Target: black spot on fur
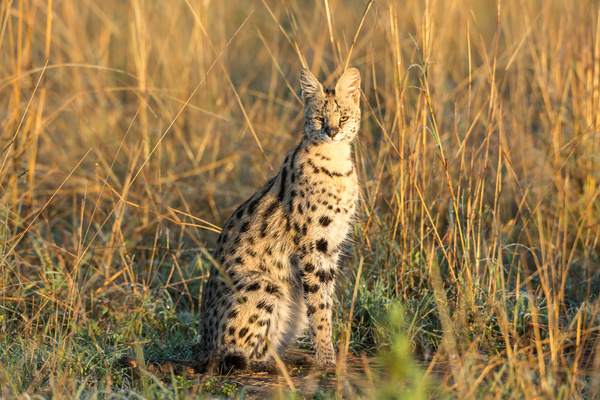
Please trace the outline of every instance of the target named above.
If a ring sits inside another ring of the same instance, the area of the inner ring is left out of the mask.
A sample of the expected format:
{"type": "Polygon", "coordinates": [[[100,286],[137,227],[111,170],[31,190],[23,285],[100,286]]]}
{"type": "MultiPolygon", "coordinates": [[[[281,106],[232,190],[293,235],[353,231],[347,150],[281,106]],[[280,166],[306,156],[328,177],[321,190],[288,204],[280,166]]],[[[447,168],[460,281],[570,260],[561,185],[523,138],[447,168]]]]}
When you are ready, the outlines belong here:
{"type": "Polygon", "coordinates": [[[317,276],[322,283],[327,283],[333,280],[335,275],[334,271],[332,270],[331,270],[327,272],[320,270],[321,271],[317,271],[315,275],[317,276]]]}
{"type": "Polygon", "coordinates": [[[323,155],[322,154],[317,152],[316,155],[321,159],[325,161],[331,161],[331,158],[323,155]]]}
{"type": "Polygon", "coordinates": [[[270,294],[273,295],[278,296],[280,295],[279,288],[275,285],[271,283],[270,283],[265,287],[265,291],[270,294]]]}
{"type": "Polygon", "coordinates": [[[262,227],[261,225],[260,235],[262,238],[266,237],[268,226],[267,222],[263,222],[262,227]]]}
{"type": "Polygon", "coordinates": [[[231,309],[233,310],[230,310],[227,316],[228,319],[232,319],[236,317],[238,315],[238,311],[235,309],[231,309]]]}
{"type": "Polygon", "coordinates": [[[256,209],[259,203],[263,196],[259,196],[258,198],[253,201],[249,204],[248,211],[249,215],[252,215],[256,209]]]}
{"type": "Polygon", "coordinates": [[[255,258],[257,254],[254,250],[250,249],[247,249],[246,252],[250,257],[255,258]]]}
{"type": "Polygon", "coordinates": [[[251,202],[249,203],[248,210],[248,214],[251,215],[254,213],[258,205],[266,194],[270,191],[275,182],[275,178],[271,178],[273,179],[269,180],[263,189],[262,194],[255,199],[251,202]]]}
{"type": "Polygon", "coordinates": [[[245,211],[245,208],[240,207],[235,214],[235,216],[237,219],[241,219],[242,218],[245,211]]]}
{"type": "Polygon", "coordinates": [[[281,172],[281,176],[280,187],[279,192],[277,198],[281,204],[283,201],[285,193],[285,188],[287,176],[287,169],[288,168],[284,167],[281,172]]]}
{"type": "Polygon", "coordinates": [[[240,231],[241,233],[249,231],[248,230],[250,225],[249,221],[245,221],[240,228],[240,231]]]}
{"type": "Polygon", "coordinates": [[[271,202],[271,203],[266,209],[264,213],[264,216],[265,220],[269,218],[269,216],[273,214],[279,205],[279,202],[275,200],[271,202]]]}
{"type": "Polygon", "coordinates": [[[244,262],[244,259],[241,257],[237,257],[234,259],[234,263],[237,264],[242,264],[243,266],[244,262]]]}
{"type": "Polygon", "coordinates": [[[317,241],[316,241],[315,245],[317,250],[323,253],[327,253],[328,243],[326,239],[322,238],[317,241]]]}
{"type": "Polygon", "coordinates": [[[319,291],[319,286],[317,285],[311,285],[305,284],[303,285],[305,293],[315,293],[319,291]]]}
{"type": "Polygon", "coordinates": [[[291,225],[289,217],[286,214],[285,217],[286,222],[285,229],[288,233],[291,229],[291,225]]]}
{"type": "Polygon", "coordinates": [[[315,265],[311,263],[306,263],[304,269],[306,273],[312,273],[315,269],[315,265]]]}
{"type": "Polygon", "coordinates": [[[329,217],[324,215],[320,217],[319,222],[322,226],[327,227],[332,221],[333,220],[329,217]]]}
{"type": "Polygon", "coordinates": [[[320,173],[320,168],[315,165],[312,161],[312,160],[309,159],[307,162],[309,166],[310,165],[312,167],[315,174],[320,173]]]}
{"type": "Polygon", "coordinates": [[[240,339],[244,338],[246,334],[247,334],[249,329],[247,328],[249,327],[245,327],[241,329],[240,330],[238,335],[240,339]]]}
{"type": "Polygon", "coordinates": [[[294,150],[292,154],[291,165],[291,169],[293,172],[294,168],[297,154],[300,148],[299,144],[294,150]]]}
{"type": "Polygon", "coordinates": [[[265,185],[265,193],[268,193],[271,189],[275,183],[276,179],[276,177],[272,177],[265,185]]]}
{"type": "Polygon", "coordinates": [[[235,327],[232,326],[228,328],[228,331],[229,335],[233,336],[234,335],[236,330],[235,327]]]}
{"type": "Polygon", "coordinates": [[[247,287],[246,291],[248,292],[253,291],[260,290],[261,286],[260,283],[256,282],[247,287]]]}
{"type": "Polygon", "coordinates": [[[302,245],[298,251],[299,255],[303,256],[307,254],[306,247],[305,245],[302,245]]]}
{"type": "MultiPolygon", "coordinates": [[[[274,308],[272,304],[268,304],[264,299],[257,304],[257,308],[261,309],[259,308],[265,309],[266,312],[270,314],[271,313],[273,312],[273,308],[274,308]]],[[[259,324],[260,326],[260,323],[259,324]]]]}
{"type": "Polygon", "coordinates": [[[307,310],[307,311],[309,315],[313,314],[317,311],[315,307],[313,306],[309,306],[307,310]]]}

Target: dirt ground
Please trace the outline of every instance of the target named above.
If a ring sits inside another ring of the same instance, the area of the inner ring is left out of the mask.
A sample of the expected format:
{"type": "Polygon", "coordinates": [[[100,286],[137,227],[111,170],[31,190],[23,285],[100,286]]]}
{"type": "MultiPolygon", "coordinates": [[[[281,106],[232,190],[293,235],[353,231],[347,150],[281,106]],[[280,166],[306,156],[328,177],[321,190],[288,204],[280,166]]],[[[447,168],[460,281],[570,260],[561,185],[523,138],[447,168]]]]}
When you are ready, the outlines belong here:
{"type": "Polygon", "coordinates": [[[261,371],[237,371],[224,375],[217,375],[199,372],[193,362],[183,361],[170,361],[148,360],[145,369],[137,361],[129,357],[123,357],[119,363],[135,381],[148,374],[158,377],[166,383],[170,382],[172,378],[171,372],[187,383],[186,388],[195,391],[201,391],[223,396],[229,395],[242,394],[247,398],[256,399],[280,397],[286,393],[293,392],[308,396],[312,396],[317,393],[336,393],[344,397],[352,397],[357,394],[368,392],[373,386],[371,375],[373,368],[377,369],[373,359],[352,357],[346,360],[342,366],[327,369],[316,367],[308,361],[313,358],[300,353],[288,352],[283,358],[280,363],[274,362],[261,371]]]}

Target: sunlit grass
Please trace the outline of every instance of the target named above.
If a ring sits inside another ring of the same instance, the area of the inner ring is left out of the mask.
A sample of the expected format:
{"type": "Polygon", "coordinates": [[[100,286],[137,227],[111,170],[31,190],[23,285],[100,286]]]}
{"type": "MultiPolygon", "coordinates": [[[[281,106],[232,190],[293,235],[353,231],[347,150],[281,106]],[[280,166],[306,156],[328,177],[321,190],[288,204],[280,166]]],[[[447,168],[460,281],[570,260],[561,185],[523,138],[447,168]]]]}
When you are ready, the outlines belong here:
{"type": "Polygon", "coordinates": [[[297,72],[305,65],[330,86],[348,64],[361,70],[363,122],[355,152],[362,188],[361,210],[338,283],[335,338],[345,359],[374,361],[357,377],[342,373],[335,389],[319,389],[318,396],[366,397],[400,395],[465,398],[594,398],[600,390],[600,242],[600,7],[595,1],[377,1],[250,1],[240,2],[120,0],[59,1],[3,0],[0,9],[0,396],[95,397],[154,396],[192,398],[211,394],[245,396],[237,387],[177,378],[132,382],[115,364],[121,356],[191,360],[199,337],[198,308],[218,230],[237,205],[273,176],[288,150],[300,139],[302,121],[297,72]]]}

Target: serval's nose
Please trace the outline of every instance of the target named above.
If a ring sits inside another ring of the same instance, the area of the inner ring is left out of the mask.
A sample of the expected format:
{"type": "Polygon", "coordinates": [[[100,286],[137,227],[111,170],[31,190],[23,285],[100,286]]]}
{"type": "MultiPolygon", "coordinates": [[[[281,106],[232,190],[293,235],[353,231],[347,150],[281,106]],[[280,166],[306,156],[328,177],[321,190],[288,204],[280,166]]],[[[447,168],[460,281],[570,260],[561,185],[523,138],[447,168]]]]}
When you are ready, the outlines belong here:
{"type": "Polygon", "coordinates": [[[326,127],[325,125],[325,132],[330,138],[334,138],[338,133],[339,131],[339,127],[336,127],[327,125],[326,127]]]}

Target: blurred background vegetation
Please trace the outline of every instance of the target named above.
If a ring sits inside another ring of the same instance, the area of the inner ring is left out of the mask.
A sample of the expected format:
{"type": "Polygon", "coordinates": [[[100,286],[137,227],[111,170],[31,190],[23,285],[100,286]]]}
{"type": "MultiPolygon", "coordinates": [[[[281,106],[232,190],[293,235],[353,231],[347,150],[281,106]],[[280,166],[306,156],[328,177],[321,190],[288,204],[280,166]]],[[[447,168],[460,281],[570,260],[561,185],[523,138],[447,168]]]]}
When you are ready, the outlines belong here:
{"type": "Polygon", "coordinates": [[[132,387],[113,365],[123,355],[193,360],[193,345],[199,341],[198,307],[219,228],[233,210],[276,172],[287,151],[300,140],[302,119],[298,71],[304,65],[331,87],[347,65],[361,70],[363,123],[355,154],[363,190],[360,212],[339,280],[335,338],[344,358],[372,360],[358,380],[339,374],[336,392],[319,391],[318,396],[373,397],[424,396],[466,398],[594,398],[600,389],[600,302],[600,6],[597,1],[488,0],[352,1],[251,0],[234,2],[202,0],[0,0],[0,395],[7,398],[38,394],[58,398],[128,396],[128,389],[143,396],[188,398],[209,395],[192,381],[154,382],[132,387]]]}

